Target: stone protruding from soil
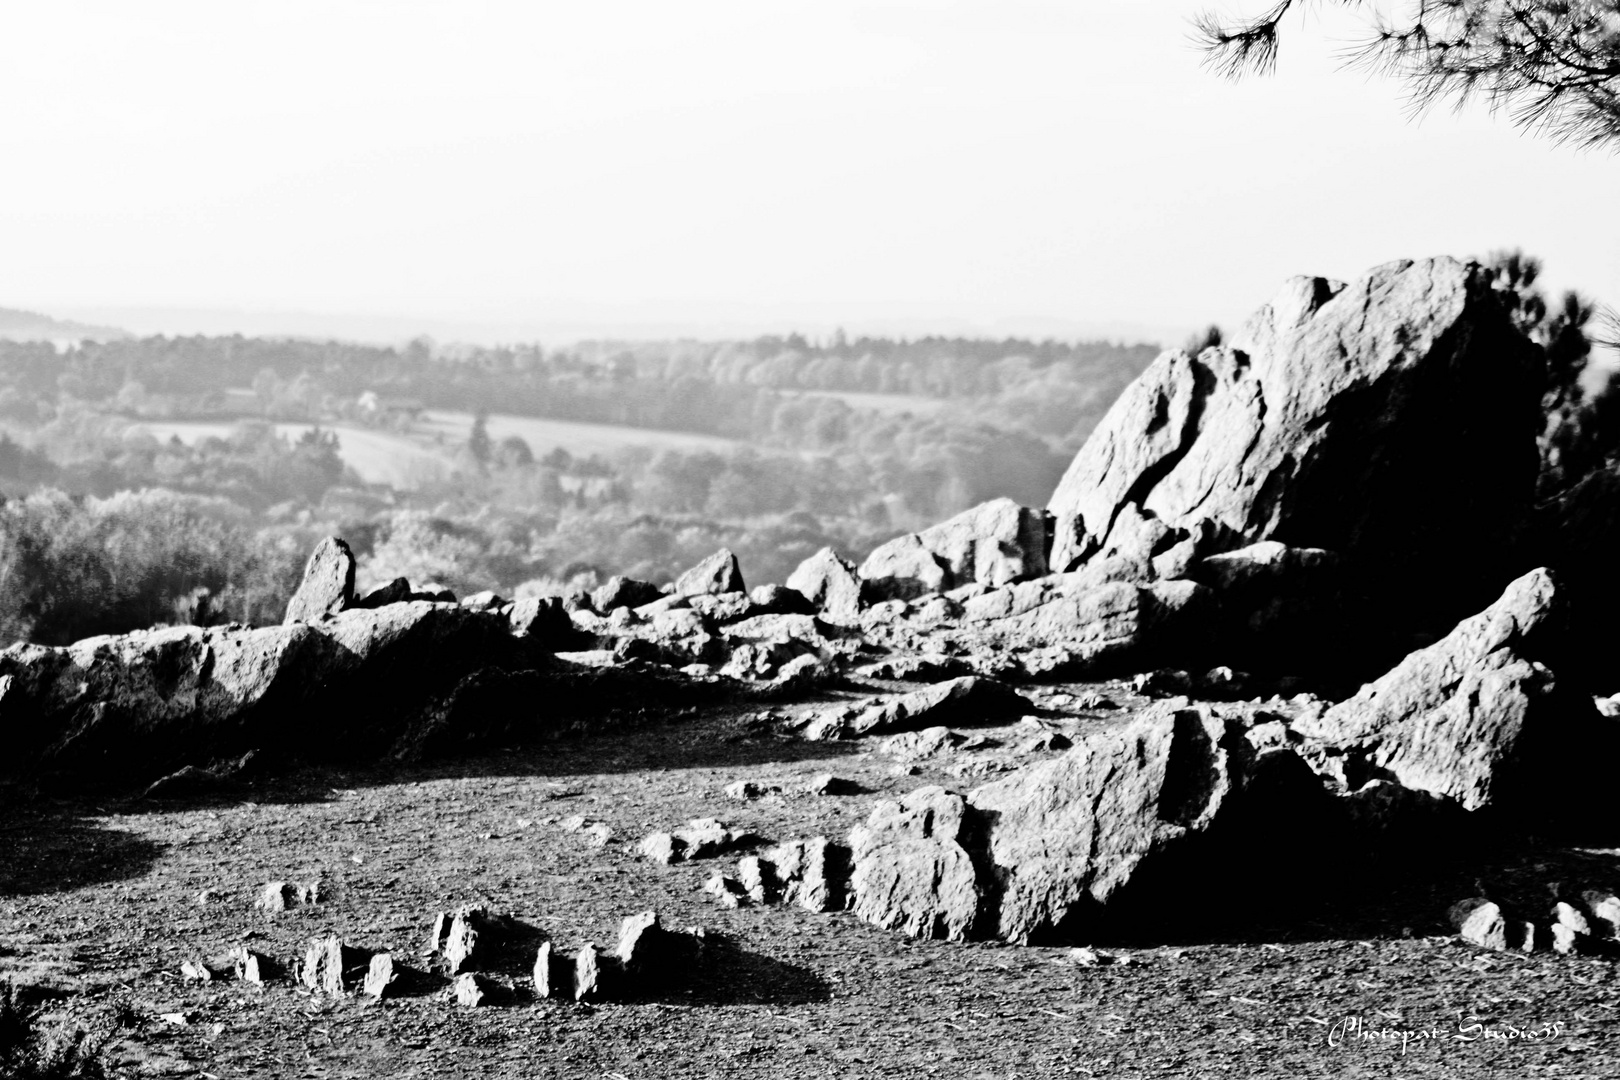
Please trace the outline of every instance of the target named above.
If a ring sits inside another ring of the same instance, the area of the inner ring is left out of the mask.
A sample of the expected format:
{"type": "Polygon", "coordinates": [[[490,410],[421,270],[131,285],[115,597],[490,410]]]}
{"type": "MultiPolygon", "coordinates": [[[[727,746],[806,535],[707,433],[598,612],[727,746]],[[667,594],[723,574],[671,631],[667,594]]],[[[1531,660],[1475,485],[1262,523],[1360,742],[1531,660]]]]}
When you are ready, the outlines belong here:
{"type": "Polygon", "coordinates": [[[235,978],[261,986],[267,981],[280,973],[279,966],[267,956],[245,946],[237,946],[230,950],[226,957],[235,978]]]}
{"type": "Polygon", "coordinates": [[[298,888],[286,881],[273,881],[264,885],[254,903],[256,909],[271,914],[283,912],[295,906],[298,902],[298,888]]]}
{"type": "Polygon", "coordinates": [[[385,951],[372,956],[361,990],[366,994],[378,999],[382,999],[391,995],[393,986],[399,977],[391,955],[385,951]]]}
{"type": "Polygon", "coordinates": [[[749,835],[745,832],[732,830],[715,818],[691,819],[685,826],[670,832],[655,832],[645,837],[638,846],[639,853],[651,861],[665,865],[722,854],[744,843],[749,835]]]}
{"type": "Polygon", "coordinates": [[[851,882],[852,906],[859,918],[885,929],[899,930],[910,936],[965,940],[973,934],[977,922],[982,894],[968,846],[968,809],[962,797],[935,785],[916,789],[896,802],[882,801],[875,805],[867,822],[850,833],[853,867],[851,882]]]}
{"type": "Polygon", "coordinates": [[[894,599],[909,600],[974,584],[992,588],[1046,575],[1049,538],[1048,518],[1043,510],[1020,506],[1011,499],[1001,498],[974,507],[917,534],[907,534],[878,547],[859,567],[863,597],[872,602],[894,599]]]}
{"type": "Polygon", "coordinates": [[[490,1004],[496,988],[494,983],[482,975],[474,972],[464,972],[456,977],[453,984],[453,992],[458,1006],[473,1008],[490,1004]]]}
{"type": "Polygon", "coordinates": [[[712,896],[723,907],[734,909],[749,905],[752,901],[745,885],[736,878],[717,871],[704,883],[704,892],[712,896]]]}
{"type": "Polygon", "coordinates": [[[359,971],[350,971],[367,962],[362,952],[345,944],[338,935],[331,935],[312,941],[305,954],[299,973],[301,982],[310,988],[334,996],[344,996],[352,986],[359,971]]]}
{"type": "Polygon", "coordinates": [[[799,565],[787,580],[786,587],[800,593],[830,621],[842,624],[856,624],[860,620],[862,587],[860,577],[854,564],[840,556],[831,547],[825,547],[799,565]]]}
{"type": "Polygon", "coordinates": [[[335,615],[353,605],[356,562],[349,546],[338,537],[327,537],[318,544],[307,561],[300,584],[290,600],[283,620],[283,624],[316,622],[329,615],[335,615]]]}
{"type": "Polygon", "coordinates": [[[795,840],[769,848],[760,857],[763,885],[784,904],[795,904],[808,911],[821,913],[842,910],[848,903],[847,889],[850,876],[850,850],[842,844],[831,843],[823,836],[805,840],[795,840]]]}
{"type": "Polygon", "coordinates": [[[673,595],[682,596],[734,593],[746,593],[747,589],[735,555],[728,548],[722,548],[679,576],[674,584],[673,595]]]}
{"type": "Polygon", "coordinates": [[[532,970],[532,978],[537,996],[541,998],[571,998],[573,993],[573,966],[566,957],[559,954],[550,939],[539,944],[532,970]]]}
{"type": "Polygon", "coordinates": [[[1447,637],[1406,657],[1395,668],[1316,720],[1302,720],[1297,730],[1330,748],[1340,779],[1355,787],[1354,773],[1377,769],[1409,788],[1450,799],[1469,811],[1506,806],[1533,815],[1568,807],[1572,800],[1592,793],[1580,761],[1571,758],[1571,748],[1602,746],[1602,722],[1586,695],[1564,689],[1541,660],[1556,649],[1563,600],[1550,572],[1540,568],[1512,582],[1493,605],[1460,623],[1447,637]]]}
{"type": "Polygon", "coordinates": [[[996,680],[975,676],[964,676],[889,699],[871,699],[866,702],[827,711],[810,718],[803,732],[805,738],[813,740],[839,739],[949,725],[1005,722],[1032,711],[1036,707],[1033,702],[996,680]]]}
{"type": "Polygon", "coordinates": [[[614,978],[622,972],[617,958],[606,954],[592,943],[585,943],[576,955],[573,976],[573,996],[576,1001],[604,1001],[619,989],[614,978]]]}
{"type": "MultiPolygon", "coordinates": [[[[1452,906],[1448,914],[1450,922],[1464,941],[1483,947],[1498,950],[1506,950],[1508,946],[1508,924],[1501,909],[1497,904],[1483,898],[1476,897],[1463,900],[1452,906]]],[[[1533,940],[1534,932],[1533,926],[1528,934],[1533,940]]]]}
{"type": "Polygon", "coordinates": [[[1531,508],[1537,465],[1539,350],[1514,328],[1495,294],[1492,273],[1476,264],[1437,258],[1384,264],[1351,285],[1307,276],[1293,279],[1227,342],[1193,357],[1178,349],[1163,354],[1121,395],[1073,461],[1048,504],[1057,521],[1051,563],[1058,572],[1114,554],[1146,563],[1183,539],[1206,534],[1226,549],[1268,539],[1320,547],[1381,568],[1387,585],[1398,579],[1424,584],[1427,601],[1446,589],[1498,578],[1531,508]],[[1446,567],[1447,582],[1436,581],[1436,567],[1446,567]]]}
{"type": "Polygon", "coordinates": [[[457,975],[484,965],[506,943],[508,922],[479,904],[470,904],[437,915],[430,935],[429,952],[442,957],[449,975],[457,975]]]}

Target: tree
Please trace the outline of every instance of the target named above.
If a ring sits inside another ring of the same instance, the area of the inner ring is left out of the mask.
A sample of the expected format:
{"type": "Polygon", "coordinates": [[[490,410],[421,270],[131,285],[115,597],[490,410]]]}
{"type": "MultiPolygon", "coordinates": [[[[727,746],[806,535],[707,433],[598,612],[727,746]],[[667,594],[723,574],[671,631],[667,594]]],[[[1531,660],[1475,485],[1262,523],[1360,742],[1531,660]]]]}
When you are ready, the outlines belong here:
{"type": "MultiPolygon", "coordinates": [[[[1420,111],[1449,98],[1459,106],[1480,97],[1493,110],[1504,110],[1516,125],[1581,145],[1620,148],[1620,0],[1406,0],[1397,19],[1370,12],[1371,36],[1350,51],[1350,59],[1408,82],[1414,106],[1420,111]]],[[[1195,18],[1197,36],[1210,65],[1230,77],[1273,70],[1278,53],[1280,23],[1292,9],[1306,10],[1322,0],[1277,0],[1261,15],[1229,24],[1210,11],[1195,18]]],[[[1338,0],[1344,6],[1366,10],[1372,7],[1370,0],[1338,0]]]]}
{"type": "Polygon", "coordinates": [[[492,456],[494,445],[487,429],[488,416],[481,411],[475,415],[467,446],[470,453],[479,464],[487,464],[492,456]]]}

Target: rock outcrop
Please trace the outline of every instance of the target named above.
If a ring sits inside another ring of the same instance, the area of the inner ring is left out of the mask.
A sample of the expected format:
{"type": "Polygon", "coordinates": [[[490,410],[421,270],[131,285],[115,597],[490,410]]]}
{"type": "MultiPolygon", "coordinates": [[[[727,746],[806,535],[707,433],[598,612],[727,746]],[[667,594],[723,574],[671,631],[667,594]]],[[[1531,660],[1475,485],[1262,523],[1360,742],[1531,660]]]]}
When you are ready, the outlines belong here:
{"type": "Polygon", "coordinates": [[[1611,748],[1612,736],[1587,695],[1566,687],[1542,660],[1556,658],[1567,639],[1565,603],[1553,576],[1543,568],[1515,580],[1491,607],[1465,620],[1443,639],[1408,656],[1391,671],[1317,719],[1300,722],[1298,730],[1325,746],[1331,775],[1352,790],[1372,777],[1388,777],[1411,789],[1450,799],[1469,812],[1496,806],[1539,817],[1569,811],[1572,797],[1591,797],[1592,776],[1586,764],[1611,748]]]}
{"type": "Polygon", "coordinates": [[[316,546],[306,563],[301,581],[287,608],[283,623],[314,622],[354,606],[356,562],[348,545],[337,537],[326,537],[316,546]]]}
{"type": "Polygon", "coordinates": [[[1319,278],[1295,278],[1229,341],[1194,357],[1178,350],[1164,354],[1126,390],[1074,460],[1048,504],[1056,520],[1051,562],[1058,571],[1114,555],[1148,563],[1189,539],[1203,538],[1203,555],[1271,539],[1293,547],[1326,549],[1378,570],[1392,594],[1411,582],[1425,586],[1408,598],[1454,618],[1477,607],[1481,582],[1500,581],[1530,510],[1536,466],[1541,361],[1537,349],[1513,328],[1494,296],[1490,276],[1475,264],[1439,258],[1386,264],[1350,286],[1319,278]]]}
{"type": "Polygon", "coordinates": [[[906,534],[879,547],[863,562],[858,571],[867,600],[910,599],[976,583],[993,588],[1046,574],[1049,531],[1046,515],[1040,510],[1020,506],[1012,500],[1003,498],[980,505],[917,534],[906,534]]]}
{"type": "Polygon", "coordinates": [[[736,556],[728,549],[723,548],[682,574],[674,584],[673,595],[684,596],[746,592],[746,587],[736,556]]]}

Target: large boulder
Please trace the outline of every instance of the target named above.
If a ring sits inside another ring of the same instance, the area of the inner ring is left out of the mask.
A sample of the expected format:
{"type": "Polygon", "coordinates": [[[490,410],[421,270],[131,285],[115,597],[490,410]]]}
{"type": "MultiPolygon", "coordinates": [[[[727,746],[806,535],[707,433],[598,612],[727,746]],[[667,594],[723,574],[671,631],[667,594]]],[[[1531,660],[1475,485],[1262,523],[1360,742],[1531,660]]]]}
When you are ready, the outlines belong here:
{"type": "Polygon", "coordinates": [[[1593,795],[1595,760],[1609,757],[1612,725],[1598,715],[1590,696],[1564,684],[1546,662],[1556,663],[1568,640],[1565,603],[1552,574],[1542,568],[1513,581],[1493,605],[1462,622],[1445,638],[1404,658],[1394,669],[1315,719],[1303,719],[1296,728],[1327,749],[1326,770],[1351,790],[1377,777],[1394,779],[1406,788],[1449,799],[1470,812],[1490,808],[1541,817],[1570,813],[1578,799],[1593,795]]]}
{"type": "Polygon", "coordinates": [[[15,752],[7,764],[22,769],[36,762],[76,778],[131,781],[251,750],[312,760],[339,760],[385,752],[419,713],[473,671],[529,671],[553,664],[545,635],[516,635],[506,615],[414,600],[378,608],[348,610],[315,622],[265,627],[179,627],[87,639],[66,647],[19,645],[0,651],[0,735],[15,752]]]}
{"type": "Polygon", "coordinates": [[[682,574],[674,584],[673,595],[680,596],[733,593],[746,593],[746,587],[736,556],[728,549],[722,548],[682,574]]]}
{"type": "Polygon", "coordinates": [[[824,547],[799,565],[787,580],[786,586],[801,593],[829,619],[841,623],[853,623],[859,621],[861,606],[861,581],[854,564],[841,557],[831,547],[824,547]]]}
{"type": "Polygon", "coordinates": [[[1122,556],[1148,563],[1198,533],[1205,553],[1271,539],[1291,547],[1328,549],[1377,571],[1392,594],[1411,588],[1411,601],[1452,617],[1483,604],[1482,584],[1504,580],[1512,546],[1525,527],[1533,495],[1542,365],[1540,350],[1516,331],[1493,294],[1490,275],[1475,264],[1439,258],[1388,263],[1350,286],[1320,278],[1294,278],[1229,341],[1195,357],[1178,350],[1164,354],[1125,391],[1076,457],[1049,502],[1056,521],[1052,567],[1065,571],[1097,557],[1122,556]]]}
{"type": "Polygon", "coordinates": [[[1258,723],[1243,709],[1181,704],[1156,705],[1128,726],[1091,734],[1063,756],[959,796],[934,786],[876,806],[867,824],[851,832],[853,910],[871,923],[917,936],[994,937],[1016,942],[1081,938],[1173,917],[1182,931],[1199,918],[1215,918],[1262,897],[1276,903],[1288,889],[1308,889],[1311,875],[1297,860],[1278,860],[1275,852],[1335,843],[1337,811],[1319,779],[1296,751],[1281,722],[1258,723]]]}
{"type": "Polygon", "coordinates": [[[337,537],[328,537],[319,542],[307,561],[300,584],[289,603],[283,620],[285,624],[314,622],[354,606],[356,561],[347,543],[337,537]]]}
{"type": "Polygon", "coordinates": [[[1011,499],[1001,498],[977,506],[916,534],[905,535],[876,548],[858,570],[867,596],[872,600],[909,599],[975,583],[994,588],[1046,574],[1049,531],[1047,515],[1042,510],[1020,506],[1011,499]]]}

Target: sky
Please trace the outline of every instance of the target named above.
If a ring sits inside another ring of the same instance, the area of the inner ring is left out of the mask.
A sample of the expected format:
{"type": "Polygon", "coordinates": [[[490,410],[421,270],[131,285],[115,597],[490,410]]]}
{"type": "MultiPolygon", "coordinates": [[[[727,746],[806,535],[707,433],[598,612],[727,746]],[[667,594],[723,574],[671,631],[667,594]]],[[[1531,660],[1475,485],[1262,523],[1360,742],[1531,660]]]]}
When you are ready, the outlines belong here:
{"type": "Polygon", "coordinates": [[[0,7],[0,306],[115,320],[136,331],[305,332],[402,339],[417,333],[474,340],[743,335],[772,332],[1110,336],[1165,340],[1210,322],[1233,326],[1296,273],[1348,278],[1389,260],[1520,247],[1545,261],[1548,282],[1620,306],[1620,154],[1578,150],[1522,133],[1480,107],[1411,117],[1398,83],[1342,68],[1338,55],[1359,25],[1337,11],[1290,22],[1278,73],[1231,84],[1202,68],[1189,25],[1203,0],[813,0],[682,0],[496,3],[333,0],[250,4],[58,1],[0,7]]]}

